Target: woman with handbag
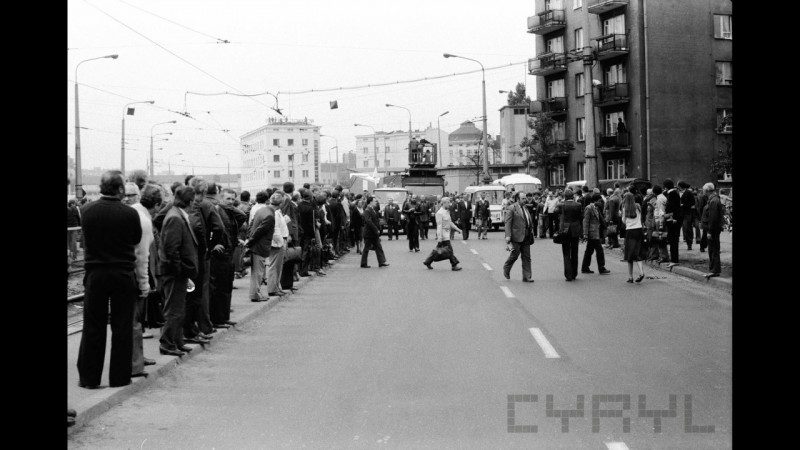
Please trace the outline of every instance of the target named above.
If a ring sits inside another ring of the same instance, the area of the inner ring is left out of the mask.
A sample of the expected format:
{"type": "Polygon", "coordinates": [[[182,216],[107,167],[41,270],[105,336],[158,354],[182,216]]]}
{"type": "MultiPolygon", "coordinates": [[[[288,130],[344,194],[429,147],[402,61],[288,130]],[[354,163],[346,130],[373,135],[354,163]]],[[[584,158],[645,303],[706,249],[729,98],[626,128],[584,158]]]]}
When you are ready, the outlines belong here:
{"type": "Polygon", "coordinates": [[[640,253],[643,236],[642,218],[641,207],[635,201],[634,193],[628,192],[622,197],[622,219],[625,223],[626,235],[624,243],[624,260],[628,262],[628,266],[629,278],[626,283],[633,283],[633,267],[635,262],[639,271],[639,275],[634,282],[639,283],[644,279],[643,263],[640,257],[640,253]]]}

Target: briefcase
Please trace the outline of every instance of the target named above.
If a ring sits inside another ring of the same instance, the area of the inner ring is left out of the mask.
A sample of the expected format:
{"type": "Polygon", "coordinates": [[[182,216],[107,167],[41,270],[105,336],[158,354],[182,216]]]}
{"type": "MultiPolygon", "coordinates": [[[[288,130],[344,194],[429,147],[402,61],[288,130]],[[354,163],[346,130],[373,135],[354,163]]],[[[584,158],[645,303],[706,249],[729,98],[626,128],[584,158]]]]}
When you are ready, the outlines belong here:
{"type": "Polygon", "coordinates": [[[452,255],[451,250],[447,247],[438,247],[433,249],[431,253],[431,257],[434,262],[438,261],[449,260],[452,255]]]}

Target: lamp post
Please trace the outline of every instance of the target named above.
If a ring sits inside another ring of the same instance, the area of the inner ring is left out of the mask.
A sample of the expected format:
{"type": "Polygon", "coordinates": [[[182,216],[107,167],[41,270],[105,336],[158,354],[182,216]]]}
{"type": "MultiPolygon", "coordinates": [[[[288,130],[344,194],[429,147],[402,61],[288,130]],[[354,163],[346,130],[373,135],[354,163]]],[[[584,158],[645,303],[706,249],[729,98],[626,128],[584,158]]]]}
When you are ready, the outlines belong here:
{"type": "MultiPolygon", "coordinates": [[[[155,124],[151,127],[150,144],[150,177],[154,177],[153,168],[153,129],[157,126],[159,125],[172,123],[172,124],[176,123],[176,120],[171,120],[173,121],[168,121],[155,124]]],[[[171,132],[169,133],[164,133],[166,134],[171,134],[169,135],[173,134],[171,132]]]]}
{"type": "MultiPolygon", "coordinates": [[[[150,101],[141,101],[133,102],[129,103],[124,106],[123,111],[121,133],[121,169],[120,169],[124,177],[125,171],[125,116],[129,114],[133,116],[134,108],[127,109],[129,105],[145,103],[152,104],[156,103],[152,100],[150,101]]],[[[151,162],[152,165],[152,159],[151,162]]]]}
{"type": "Polygon", "coordinates": [[[177,153],[168,157],[168,171],[170,175],[172,175],[171,166],[171,158],[174,156],[180,156],[185,155],[182,153],[177,153]]]}
{"type": "Polygon", "coordinates": [[[488,143],[487,115],[486,108],[486,96],[485,73],[484,65],[477,60],[447,53],[443,53],[443,58],[450,58],[452,57],[470,60],[476,62],[481,66],[482,72],[482,85],[483,107],[483,145],[485,150],[484,167],[485,176],[484,183],[488,185],[491,181],[491,176],[489,172],[488,143]]]}
{"type": "Polygon", "coordinates": [[[374,152],[374,166],[376,169],[378,165],[377,154],[377,142],[376,140],[377,138],[375,130],[372,126],[355,123],[354,126],[360,126],[367,127],[371,128],[373,132],[374,152]]]}
{"type": "Polygon", "coordinates": [[[328,137],[334,139],[336,143],[336,163],[339,163],[338,156],[338,139],[334,137],[333,136],[320,134],[320,137],[328,137]]]}
{"type": "Polygon", "coordinates": [[[227,159],[227,168],[228,184],[228,188],[230,188],[230,161],[228,156],[218,153],[214,154],[217,156],[221,156],[227,159]]]}
{"type": "Polygon", "coordinates": [[[437,127],[438,137],[439,157],[439,161],[442,167],[444,166],[443,163],[442,154],[441,139],[440,118],[441,117],[449,113],[449,111],[445,111],[444,113],[440,114],[437,118],[437,127]]]}
{"type": "Polygon", "coordinates": [[[107,58],[115,59],[119,58],[117,54],[113,54],[100,57],[92,58],[79,62],[76,66],[75,71],[75,154],[76,173],[75,194],[77,199],[83,198],[82,180],[81,171],[82,173],[80,146],[80,132],[79,107],[78,69],[81,64],[88,61],[107,58]]]}
{"type": "Polygon", "coordinates": [[[387,107],[395,107],[404,109],[408,112],[409,116],[409,143],[411,142],[412,138],[412,132],[411,117],[411,113],[409,109],[405,107],[397,105],[389,104],[384,105],[387,107]]]}

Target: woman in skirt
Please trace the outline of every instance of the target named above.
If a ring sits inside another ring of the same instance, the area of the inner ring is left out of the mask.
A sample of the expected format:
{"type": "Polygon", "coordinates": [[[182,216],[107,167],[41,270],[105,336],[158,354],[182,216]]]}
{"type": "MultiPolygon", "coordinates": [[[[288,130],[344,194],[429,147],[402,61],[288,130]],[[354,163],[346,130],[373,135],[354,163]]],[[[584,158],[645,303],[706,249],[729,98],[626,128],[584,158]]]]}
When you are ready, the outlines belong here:
{"type": "Polygon", "coordinates": [[[640,255],[641,246],[643,238],[642,214],[640,205],[636,203],[634,194],[627,192],[622,199],[622,218],[625,223],[626,233],[624,245],[624,260],[628,262],[628,268],[629,276],[628,283],[633,283],[633,267],[635,261],[638,268],[639,275],[635,282],[640,283],[644,277],[643,264],[640,255]]]}

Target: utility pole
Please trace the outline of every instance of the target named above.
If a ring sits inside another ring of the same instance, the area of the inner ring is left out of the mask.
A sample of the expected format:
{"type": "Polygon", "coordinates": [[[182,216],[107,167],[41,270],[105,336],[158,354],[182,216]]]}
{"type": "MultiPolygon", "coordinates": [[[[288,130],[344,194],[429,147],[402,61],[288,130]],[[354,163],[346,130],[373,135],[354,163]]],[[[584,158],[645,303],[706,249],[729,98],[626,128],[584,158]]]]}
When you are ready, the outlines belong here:
{"type": "Polygon", "coordinates": [[[586,151],[585,156],[586,165],[585,170],[586,186],[592,187],[599,187],[598,182],[598,172],[595,139],[596,139],[593,97],[594,82],[592,76],[592,66],[594,59],[591,53],[591,47],[587,46],[583,49],[584,85],[585,85],[584,102],[584,109],[586,129],[585,132],[585,147],[586,151]]]}

